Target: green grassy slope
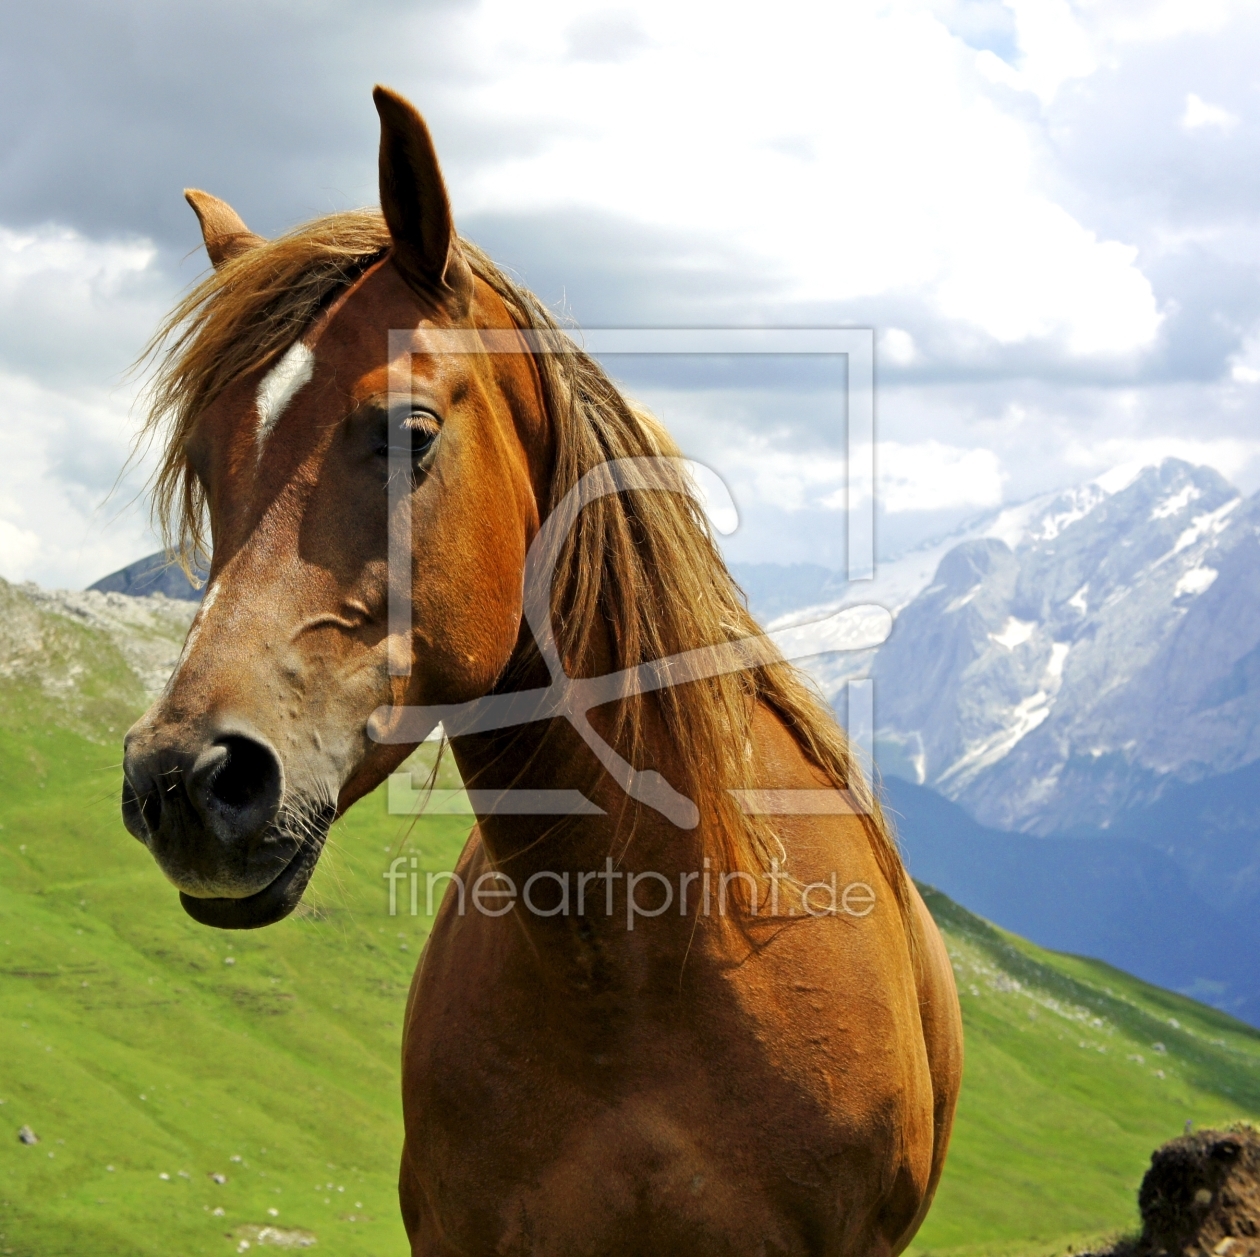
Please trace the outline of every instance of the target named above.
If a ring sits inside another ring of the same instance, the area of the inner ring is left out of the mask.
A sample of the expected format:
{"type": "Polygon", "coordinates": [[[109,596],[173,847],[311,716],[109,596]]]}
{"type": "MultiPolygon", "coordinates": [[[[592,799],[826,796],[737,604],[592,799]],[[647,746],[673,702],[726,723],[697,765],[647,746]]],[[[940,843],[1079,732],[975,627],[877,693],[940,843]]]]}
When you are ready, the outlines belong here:
{"type": "MultiPolygon", "coordinates": [[[[336,826],[301,914],[263,931],[237,934],[199,927],[183,914],[174,891],[118,820],[118,730],[138,697],[117,651],[78,625],[43,625],[79,673],[55,693],[27,671],[0,672],[0,1252],[36,1257],[232,1254],[254,1227],[270,1224],[312,1232],[323,1255],[401,1257],[407,1251],[393,1190],[401,1138],[397,1053],[406,988],[427,929],[425,917],[389,916],[384,872],[393,854],[417,854],[422,869],[450,868],[470,826],[467,817],[390,817],[380,790],[336,826]],[[33,1147],[15,1138],[24,1123],[41,1137],[33,1147]]],[[[1194,1122],[1260,1116],[1260,1034],[1198,1004],[1150,987],[1097,962],[1053,955],[998,931],[935,894],[929,899],[956,963],[967,1026],[967,1074],[951,1158],[935,1209],[914,1247],[916,1252],[1030,1253],[1065,1246],[1070,1236],[1133,1224],[1135,1191],[1152,1147],[1194,1122]]]]}
{"type": "Polygon", "coordinates": [[[912,1253],[1027,1253],[1062,1250],[1074,1239],[1137,1226],[1136,1192],[1155,1146],[1183,1132],[1186,1120],[1205,1126],[1260,1116],[1260,1032],[1222,1013],[1134,978],[1099,961],[1048,952],[979,919],[935,891],[925,897],[946,938],[958,982],[967,1038],[964,1083],[950,1155],[935,1206],[911,1249],[912,1253]]]}
{"type": "MultiPolygon", "coordinates": [[[[313,910],[256,935],[210,931],[187,918],[145,851],[122,830],[117,819],[116,768],[101,750],[68,734],[44,735],[37,767],[24,744],[0,739],[0,1171],[0,1251],[36,1254],[187,1254],[235,1251],[225,1235],[241,1225],[275,1223],[315,1231],[322,1253],[385,1255],[406,1252],[393,1185],[401,1136],[397,1079],[401,1014],[424,930],[410,918],[389,919],[382,872],[401,826],[373,805],[338,830],[312,893],[313,910]],[[24,1147],[14,1136],[23,1122],[32,1125],[42,1143],[24,1147]]],[[[424,839],[447,850],[458,850],[467,822],[425,821],[424,839]]]]}

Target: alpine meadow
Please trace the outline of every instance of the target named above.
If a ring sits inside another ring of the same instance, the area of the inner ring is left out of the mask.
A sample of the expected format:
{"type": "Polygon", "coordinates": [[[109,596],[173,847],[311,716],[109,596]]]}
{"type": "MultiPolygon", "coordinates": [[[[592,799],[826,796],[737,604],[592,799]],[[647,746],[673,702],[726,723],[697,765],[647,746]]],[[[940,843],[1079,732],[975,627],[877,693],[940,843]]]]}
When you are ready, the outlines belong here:
{"type": "MultiPolygon", "coordinates": [[[[427,931],[424,873],[453,869],[473,817],[390,815],[384,787],[338,822],[301,912],[264,931],[226,932],[198,925],[176,910],[175,892],[116,820],[117,740],[178,653],[193,605],[170,600],[95,593],[58,595],[4,583],[0,595],[0,1102],[6,1129],[28,1127],[39,1143],[0,1143],[0,1252],[18,1257],[124,1257],[235,1253],[265,1231],[332,1257],[402,1257],[408,1247],[397,1213],[396,1180],[401,1133],[396,1067],[408,984],[427,931]],[[403,883],[391,918],[385,872],[399,855],[418,860],[418,915],[403,883]]],[[[1260,1033],[1217,1011],[1137,980],[1100,962],[1041,950],[924,888],[954,963],[966,1025],[967,1061],[951,1155],[937,1201],[910,1252],[993,1257],[1058,1253],[1136,1225],[1135,1193],[1153,1148],[1186,1127],[1260,1118],[1260,1033]]],[[[407,768],[417,788],[427,779],[435,744],[426,744],[407,768]]],[[[446,759],[436,785],[459,788],[446,759]]]]}

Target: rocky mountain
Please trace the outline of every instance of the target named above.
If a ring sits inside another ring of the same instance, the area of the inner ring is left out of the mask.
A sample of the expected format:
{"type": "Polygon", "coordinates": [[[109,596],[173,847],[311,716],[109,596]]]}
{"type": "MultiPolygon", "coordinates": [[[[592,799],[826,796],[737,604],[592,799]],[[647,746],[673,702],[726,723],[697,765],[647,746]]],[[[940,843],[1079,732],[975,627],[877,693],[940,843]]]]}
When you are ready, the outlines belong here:
{"type": "MultiPolygon", "coordinates": [[[[773,630],[821,621],[841,609],[862,604],[876,604],[897,616],[931,584],[943,560],[965,541],[997,540],[1009,546],[1063,510],[1062,494],[1052,493],[1015,505],[982,513],[950,532],[891,558],[880,558],[873,579],[849,583],[842,573],[814,564],[734,563],[730,568],[746,594],[751,610],[764,625],[773,630]]],[[[806,665],[828,698],[840,696],[846,680],[868,676],[875,653],[827,654],[824,637],[819,637],[819,654],[806,665]]]]}
{"type": "MultiPolygon", "coordinates": [[[[1260,759],[1260,495],[1246,500],[1213,470],[1170,459],[1125,480],[1110,477],[984,515],[953,534],[880,567],[875,581],[848,583],[838,574],[817,566],[736,565],[754,611],[773,629],[818,620],[841,607],[866,602],[880,603],[896,616],[892,636],[877,652],[820,655],[806,664],[830,697],[851,677],[873,677],[877,755],[882,771],[932,788],[993,829],[1043,834],[1100,828],[1159,798],[1169,786],[1226,774],[1260,759]]],[[[154,586],[182,601],[200,596],[180,571],[155,554],[103,579],[92,589],[134,593],[154,586]]]]}
{"type": "Polygon", "coordinates": [[[1260,496],[1245,500],[1215,472],[1170,459],[1114,491],[1096,483],[1071,490],[1030,512],[1020,528],[958,544],[941,562],[931,583],[900,612],[892,635],[871,666],[884,768],[941,792],[988,827],[1045,834],[1108,825],[1121,814],[1157,799],[1171,784],[1229,773],[1260,758],[1260,496]]]}
{"type": "Polygon", "coordinates": [[[980,517],[956,533],[880,567],[875,581],[848,584],[826,569],[784,568],[777,589],[771,564],[735,568],[755,611],[773,628],[819,620],[837,608],[867,601],[884,605],[897,617],[890,639],[876,653],[819,655],[805,665],[842,711],[844,681],[869,675],[874,681],[878,760],[883,771],[933,788],[993,828],[1043,834],[1098,827],[1155,800],[1174,782],[1191,782],[1230,772],[1260,758],[1260,495],[1246,500],[1214,470],[1169,459],[1121,481],[1112,476],[980,517]],[[782,611],[788,595],[806,595],[792,612],[782,611]]]}
{"type": "MultiPolygon", "coordinates": [[[[1114,477],[1002,509],[880,568],[876,581],[849,584],[825,567],[758,565],[734,569],[760,619],[775,628],[820,621],[839,607],[875,602],[896,613],[893,634],[879,651],[819,655],[806,664],[843,713],[844,680],[873,677],[879,766],[913,872],[990,918],[1047,946],[1095,955],[1260,1024],[1260,980],[1253,961],[1260,946],[1260,516],[1260,497],[1245,500],[1214,471],[1170,460],[1124,481],[1114,477]]],[[[79,666],[67,642],[81,625],[98,647],[107,639],[134,686],[157,689],[173,664],[198,596],[185,581],[181,599],[115,593],[49,594],[30,586],[0,589],[1,621],[25,625],[21,650],[0,644],[9,669],[26,667],[42,686],[74,687],[79,666]]],[[[115,575],[129,587],[158,565],[153,556],[115,575]]]]}

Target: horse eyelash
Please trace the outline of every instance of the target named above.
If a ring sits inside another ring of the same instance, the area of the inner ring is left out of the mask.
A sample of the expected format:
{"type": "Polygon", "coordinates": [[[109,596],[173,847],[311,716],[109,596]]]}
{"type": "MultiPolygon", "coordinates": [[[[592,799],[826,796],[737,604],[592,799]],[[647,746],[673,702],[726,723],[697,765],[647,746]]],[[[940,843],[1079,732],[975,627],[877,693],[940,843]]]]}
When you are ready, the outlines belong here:
{"type": "Polygon", "coordinates": [[[441,428],[441,421],[432,411],[424,410],[410,412],[403,421],[402,427],[412,430],[428,430],[431,426],[435,437],[441,428]],[[417,424],[416,420],[422,421],[417,424]]]}
{"type": "MultiPolygon", "coordinates": [[[[417,411],[407,415],[399,424],[399,432],[413,434],[419,433],[429,437],[429,441],[423,456],[427,456],[428,451],[441,433],[442,423],[432,411],[417,411]]],[[[387,419],[382,441],[378,438],[376,446],[376,453],[381,456],[387,455],[391,447],[392,423],[387,419]]]]}

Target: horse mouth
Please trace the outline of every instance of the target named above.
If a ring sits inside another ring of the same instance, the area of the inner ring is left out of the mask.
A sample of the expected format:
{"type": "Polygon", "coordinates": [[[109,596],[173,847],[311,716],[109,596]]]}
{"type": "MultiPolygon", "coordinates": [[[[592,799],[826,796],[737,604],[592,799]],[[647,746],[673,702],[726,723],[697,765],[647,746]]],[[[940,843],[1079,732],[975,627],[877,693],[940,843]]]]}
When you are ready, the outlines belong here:
{"type": "Polygon", "coordinates": [[[317,864],[328,833],[328,826],[321,826],[306,836],[291,860],[266,887],[243,898],[199,897],[180,891],[180,903],[188,915],[201,924],[222,929],[256,929],[276,923],[291,913],[298,905],[317,864]]]}

